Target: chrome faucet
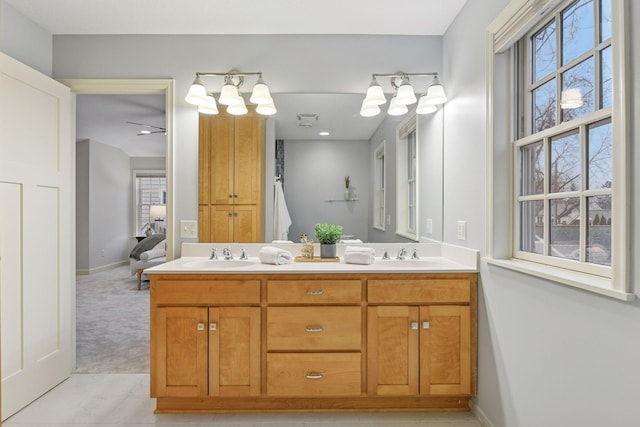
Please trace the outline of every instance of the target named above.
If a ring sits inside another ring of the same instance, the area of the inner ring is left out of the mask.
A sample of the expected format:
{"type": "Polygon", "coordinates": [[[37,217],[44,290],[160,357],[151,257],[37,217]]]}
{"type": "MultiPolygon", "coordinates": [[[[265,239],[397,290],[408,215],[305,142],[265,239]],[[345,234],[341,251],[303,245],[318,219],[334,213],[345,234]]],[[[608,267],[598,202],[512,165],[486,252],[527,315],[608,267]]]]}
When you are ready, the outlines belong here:
{"type": "Polygon", "coordinates": [[[209,259],[211,260],[218,259],[218,257],[217,253],[216,248],[211,248],[210,251],[210,255],[209,259]]]}
{"type": "Polygon", "coordinates": [[[223,253],[222,251],[225,260],[231,260],[233,259],[232,250],[226,247],[224,248],[223,249],[223,253]]]}
{"type": "Polygon", "coordinates": [[[388,252],[386,248],[383,249],[383,254],[382,259],[385,260],[389,260],[390,258],[388,254],[388,252]]]}
{"type": "Polygon", "coordinates": [[[400,260],[404,260],[406,256],[407,252],[405,248],[401,248],[398,252],[396,258],[396,259],[400,260]]]}
{"type": "Polygon", "coordinates": [[[248,258],[246,251],[244,248],[241,248],[241,254],[239,259],[242,260],[247,260],[248,258]]]}
{"type": "Polygon", "coordinates": [[[418,260],[419,258],[418,254],[417,253],[417,249],[415,248],[413,248],[413,251],[411,256],[411,260],[418,260]]]}

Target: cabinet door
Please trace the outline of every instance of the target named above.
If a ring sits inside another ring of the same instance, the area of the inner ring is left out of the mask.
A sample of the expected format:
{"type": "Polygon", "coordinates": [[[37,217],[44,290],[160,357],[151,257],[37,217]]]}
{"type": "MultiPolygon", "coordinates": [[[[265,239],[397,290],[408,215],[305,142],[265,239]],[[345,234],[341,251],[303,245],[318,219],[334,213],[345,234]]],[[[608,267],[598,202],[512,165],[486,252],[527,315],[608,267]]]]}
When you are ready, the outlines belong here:
{"type": "Polygon", "coordinates": [[[470,307],[466,306],[429,306],[420,308],[420,393],[427,395],[468,395],[471,391],[471,352],[470,307]]]}
{"type": "Polygon", "coordinates": [[[210,211],[210,238],[206,242],[234,242],[234,219],[233,215],[234,209],[232,205],[212,205],[209,207],[210,211]]]}
{"type": "Polygon", "coordinates": [[[234,184],[234,204],[243,204],[248,205],[259,204],[261,199],[262,165],[261,159],[262,147],[262,119],[255,111],[251,111],[247,115],[235,117],[234,136],[234,157],[233,162],[234,170],[233,174],[234,184]]]}
{"type": "Polygon", "coordinates": [[[210,189],[211,193],[210,204],[234,204],[236,199],[233,180],[234,178],[234,118],[226,114],[222,113],[210,119],[210,164],[210,189]]]}
{"type": "Polygon", "coordinates": [[[214,396],[254,396],[260,394],[260,338],[261,334],[260,321],[260,307],[223,307],[223,308],[209,308],[209,395],[214,396]]]}
{"type": "Polygon", "coordinates": [[[419,308],[406,306],[380,306],[368,308],[368,363],[367,370],[369,395],[418,395],[419,367],[418,355],[419,351],[419,332],[417,326],[419,315],[419,308]]]}
{"type": "Polygon", "coordinates": [[[207,395],[207,309],[194,307],[167,307],[157,309],[155,329],[154,333],[157,341],[156,378],[157,397],[198,397],[207,395]]]}
{"type": "Polygon", "coordinates": [[[260,234],[260,219],[258,216],[257,206],[253,205],[235,205],[233,213],[233,242],[244,243],[258,242],[260,234]]]}

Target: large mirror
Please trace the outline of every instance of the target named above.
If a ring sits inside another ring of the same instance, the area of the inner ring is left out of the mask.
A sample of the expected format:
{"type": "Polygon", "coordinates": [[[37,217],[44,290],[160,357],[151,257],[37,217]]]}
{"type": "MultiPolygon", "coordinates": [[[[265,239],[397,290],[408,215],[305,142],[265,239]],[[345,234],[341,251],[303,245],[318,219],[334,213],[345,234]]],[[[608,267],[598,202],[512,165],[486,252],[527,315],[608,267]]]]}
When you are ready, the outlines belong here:
{"type": "MultiPolygon", "coordinates": [[[[407,242],[408,238],[397,234],[396,176],[404,171],[411,161],[405,152],[396,148],[397,131],[412,115],[411,110],[404,116],[387,116],[385,104],[380,115],[368,118],[359,115],[363,94],[324,94],[272,94],[279,113],[271,117],[267,140],[276,139],[276,146],[267,146],[267,164],[265,182],[265,240],[270,241],[273,237],[273,196],[274,178],[279,176],[283,182],[286,204],[293,222],[287,239],[297,242],[301,232],[312,236],[314,224],[318,222],[330,222],[342,225],[346,236],[368,242],[407,242]],[[384,182],[384,214],[382,215],[376,198],[381,192],[373,189],[376,179],[384,182]],[[345,176],[350,180],[349,194],[345,195],[345,176]],[[383,217],[374,228],[376,216],[383,217]],[[279,158],[271,164],[272,156],[279,158]]],[[[415,162],[417,166],[416,223],[419,240],[442,240],[443,172],[443,106],[434,113],[427,115],[417,115],[415,124],[417,143],[415,162]]]]}

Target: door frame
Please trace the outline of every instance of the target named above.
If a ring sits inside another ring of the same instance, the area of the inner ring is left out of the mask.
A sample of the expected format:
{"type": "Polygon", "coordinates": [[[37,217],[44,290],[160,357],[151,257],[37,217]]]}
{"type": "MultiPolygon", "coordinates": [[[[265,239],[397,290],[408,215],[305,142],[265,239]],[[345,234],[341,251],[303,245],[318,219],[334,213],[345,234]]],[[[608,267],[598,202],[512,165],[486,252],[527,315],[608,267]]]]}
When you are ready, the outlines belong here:
{"type": "Polygon", "coordinates": [[[166,257],[168,261],[173,259],[175,235],[174,219],[174,172],[173,168],[174,148],[174,122],[175,118],[174,103],[175,81],[171,79],[56,79],[61,83],[71,88],[73,98],[71,115],[74,123],[72,127],[72,140],[75,140],[75,126],[76,108],[75,95],[80,94],[161,94],[165,95],[166,132],[165,165],[167,190],[166,231],[166,257]]]}

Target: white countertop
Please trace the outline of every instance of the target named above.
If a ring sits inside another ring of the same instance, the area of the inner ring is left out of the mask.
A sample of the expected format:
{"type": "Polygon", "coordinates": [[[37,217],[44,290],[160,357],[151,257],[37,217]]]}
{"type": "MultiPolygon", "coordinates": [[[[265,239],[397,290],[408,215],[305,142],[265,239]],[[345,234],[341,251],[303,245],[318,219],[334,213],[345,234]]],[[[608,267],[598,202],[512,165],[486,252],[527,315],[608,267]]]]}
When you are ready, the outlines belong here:
{"type": "Polygon", "coordinates": [[[343,257],[344,247],[339,247],[340,262],[293,262],[281,265],[262,264],[257,255],[260,248],[267,245],[289,250],[295,258],[299,253],[300,244],[273,245],[267,244],[185,244],[191,247],[183,247],[183,257],[145,270],[145,273],[155,274],[168,273],[193,274],[244,274],[287,273],[291,274],[302,273],[380,273],[477,272],[477,251],[448,245],[420,244],[405,245],[393,244],[363,244],[358,246],[374,247],[377,256],[373,265],[346,264],[343,257]],[[208,256],[196,256],[207,254],[211,247],[221,248],[228,247],[232,249],[235,259],[231,260],[210,260],[208,256]],[[408,248],[407,260],[396,260],[395,256],[399,247],[408,248]],[[415,247],[419,254],[427,254],[416,260],[408,259],[415,247]],[[240,247],[244,248],[249,255],[248,260],[239,260],[240,247]],[[380,257],[386,248],[391,259],[385,261],[380,257]]]}

